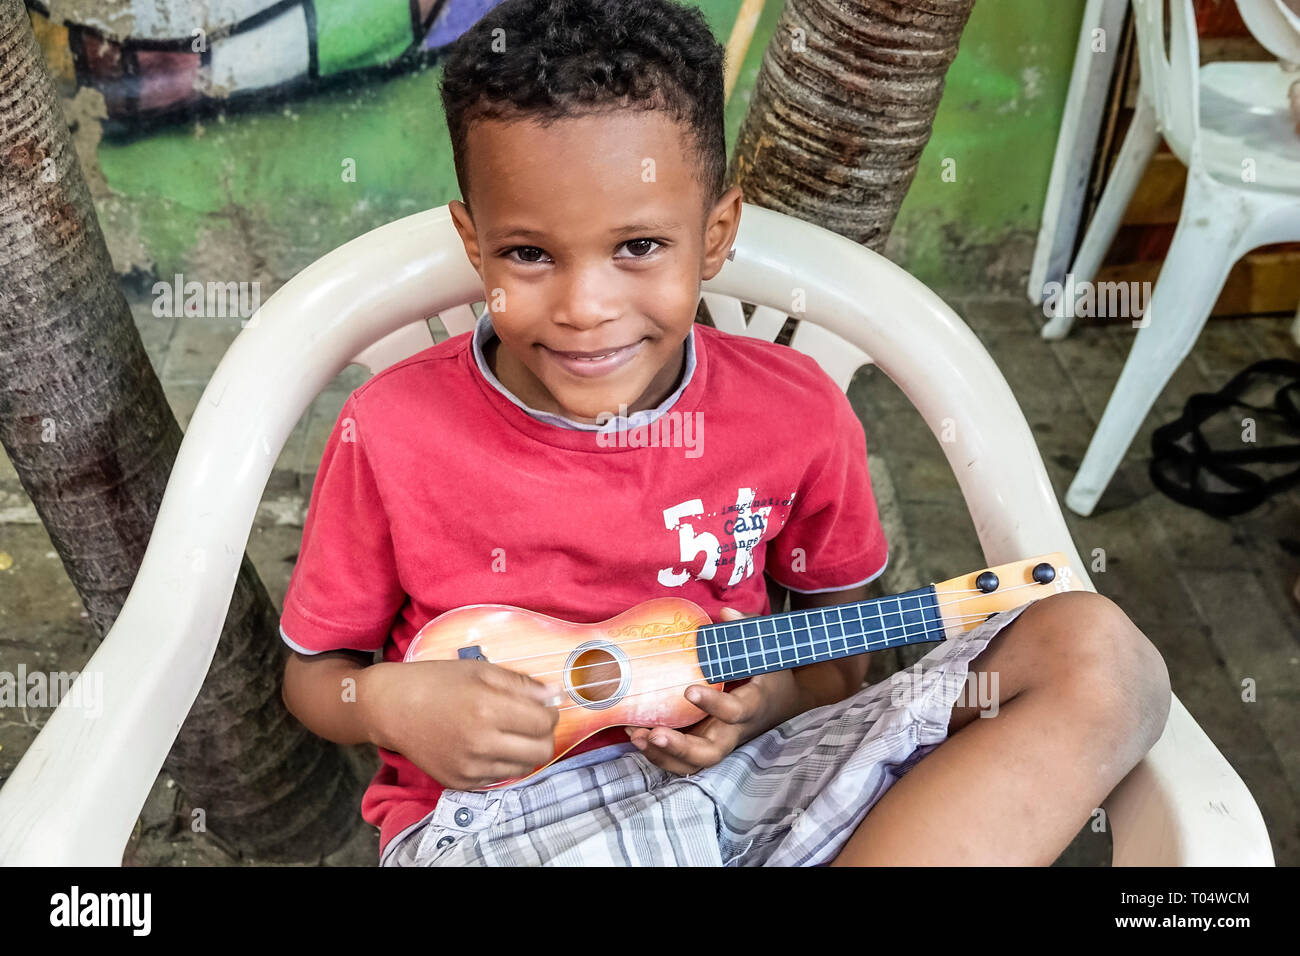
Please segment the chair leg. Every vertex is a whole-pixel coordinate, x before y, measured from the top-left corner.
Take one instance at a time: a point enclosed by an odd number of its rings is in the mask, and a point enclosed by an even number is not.
[[[1093,280],[1117,232],[1123,216],[1160,140],[1153,108],[1145,95],[1139,92],[1135,112],[1097,208],[1090,222],[1081,246],[1069,270],[1076,282]],[[1063,309],[1061,315],[1052,317],[1042,328],[1041,335],[1045,340],[1060,340],[1068,334],[1075,320],[1069,309]]]
[[[1066,505],[1080,516],[1090,515],[1154,403],[1197,340],[1233,264],[1244,250],[1243,241],[1250,227],[1224,203],[1197,186],[1191,176],[1175,236],[1130,353],[1080,467],[1066,494]],[[1237,207],[1247,216],[1244,206]]]

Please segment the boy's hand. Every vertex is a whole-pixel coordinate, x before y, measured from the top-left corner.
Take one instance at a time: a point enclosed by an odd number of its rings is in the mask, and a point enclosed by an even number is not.
[[[719,762],[740,745],[801,712],[802,692],[789,669],[755,676],[742,686],[726,692],[716,688],[693,685],[685,690],[686,698],[710,716],[682,731],[664,727],[626,727],[629,737],[651,762],[668,772],[689,775]],[[722,621],[740,620],[748,616],[728,607],[722,609]]]
[[[383,662],[363,669],[356,696],[373,743],[403,755],[445,787],[468,791],[505,779],[525,776],[554,757],[554,730],[559,718],[558,708],[547,704],[554,692],[530,677],[488,662],[469,660]]]

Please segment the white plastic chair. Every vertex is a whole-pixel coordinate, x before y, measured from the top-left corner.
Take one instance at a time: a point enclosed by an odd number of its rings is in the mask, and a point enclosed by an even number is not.
[[[1288,72],[1290,84],[1300,84],[1300,15],[1289,7],[1281,0],[1236,0],[1239,11],[1247,28],[1257,42],[1276,57],[1284,71]],[[1290,329],[1293,339],[1300,345],[1300,306]]]
[[[1293,70],[1300,69],[1300,15],[1280,0],[1236,0],[1237,6],[1244,23],[1254,39],[1287,67]]]
[[[1192,0],[1170,0],[1169,53],[1165,53],[1163,0],[1133,0],[1141,81],[1136,111],[1101,200],[1070,271],[1078,282],[1093,279],[1161,134],[1189,172],[1177,230],[1135,338],[1135,343],[1066,497],[1066,505],[1080,515],[1090,515],[1159,394],[1195,344],[1233,264],[1253,247],[1300,239],[1300,146],[1287,105],[1287,88],[1294,79],[1277,62],[1212,63],[1200,68]],[[1073,309],[1065,308],[1042,328],[1044,339],[1064,338],[1073,323]]]
[[[85,668],[102,674],[103,717],[92,720],[61,702],[0,792],[0,863],[118,865],[134,823],[210,665],[264,486],[283,443],[312,398],[352,361],[375,372],[432,344],[426,319],[437,314],[452,335],[470,331],[482,289],[444,206],[385,225],[320,258],[271,297],[234,341],[203,393],[177,458],[138,577],[116,622]],[[937,296],[894,264],[837,234],[766,209],[745,205],[733,260],[705,285],[704,298],[717,327],[735,334],[775,337],[798,295],[807,309],[793,344],[817,358],[842,387],[859,365],[873,360],[909,397],[937,437],[950,422],[957,439],[942,444],[972,517],[988,566],[1052,551],[1065,552],[1084,587],[1093,588],[1068,532],[1027,422],[1003,376],[977,338]],[[1107,799],[1116,864],[1272,864],[1272,850],[1259,810],[1239,777],[1175,697],[1163,738]],[[759,305],[746,327],[739,300]]]

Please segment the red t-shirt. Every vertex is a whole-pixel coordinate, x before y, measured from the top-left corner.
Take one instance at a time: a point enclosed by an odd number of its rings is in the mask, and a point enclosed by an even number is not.
[[[421,626],[449,609],[480,602],[513,605],[579,623],[600,622],[652,597],[679,596],[699,604],[716,622],[724,605],[752,615],[770,612],[763,573],[794,591],[836,591],[874,579],[887,563],[887,546],[869,479],[864,432],[845,395],[812,359],[791,348],[696,325],[695,370],[669,410],[654,424],[628,432],[599,432],[568,428],[533,418],[484,377],[474,358],[470,332],[449,339],[380,372],[349,396],[328,440],[313,488],[299,556],[285,598],[280,629],[294,648],[313,653],[346,648],[382,652],[384,661],[400,661]],[[362,816],[380,829],[381,846],[432,811],[444,788],[401,755],[379,747],[382,765],[362,799]],[[628,740],[624,729],[604,729],[574,749],[569,756]]]

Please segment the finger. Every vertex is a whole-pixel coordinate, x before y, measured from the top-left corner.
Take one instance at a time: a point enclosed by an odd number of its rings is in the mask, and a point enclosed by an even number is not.
[[[555,743],[553,737],[540,737],[503,731],[491,736],[482,746],[481,752],[484,757],[515,762],[521,764],[527,763],[532,768],[548,762],[555,756]]]
[[[527,777],[536,772],[539,765],[531,762],[524,762],[495,760],[486,765],[483,780],[478,786],[483,787],[509,779],[518,779]]]
[[[494,665],[487,665],[482,672],[483,682],[483,699],[491,715],[489,719],[499,730],[538,738],[551,737],[559,721],[559,708],[542,702],[549,690],[531,678]]]
[[[687,700],[711,716],[730,724],[740,723],[752,716],[752,707],[740,692],[745,688],[732,692],[726,692],[710,687],[696,685],[686,688],[685,695]]]
[[[548,708],[534,700],[516,695],[503,694],[498,696],[490,705],[493,716],[493,722],[500,731],[537,739],[552,740],[559,715],[557,708]]]
[[[485,670],[485,678],[494,686],[504,691],[520,694],[546,706],[557,706],[562,700],[562,695],[557,689],[530,676],[489,662]]]
[[[660,756],[676,762],[683,767],[698,768],[716,763],[722,756],[716,744],[708,738],[691,734],[684,734],[669,728],[654,728],[650,731],[648,744],[644,752],[649,756]]]
[[[721,617],[723,621],[733,621],[743,619],[748,616],[750,616],[728,606],[721,609]]]
[[[656,766],[671,773],[682,775],[691,775],[698,771],[699,767],[691,765],[655,746],[649,746],[642,750],[647,759]]]
[[[550,756],[543,760],[522,760],[496,755],[476,759],[472,763],[468,780],[457,784],[455,789],[476,789],[490,786],[496,783],[508,780],[518,780],[531,775],[550,763]]]
[[[551,735],[559,719],[559,708],[542,703],[549,690],[528,676],[489,664],[484,671],[485,695],[494,722],[500,730],[528,736],[543,737]]]

